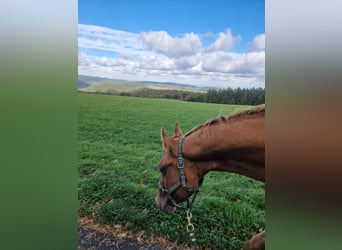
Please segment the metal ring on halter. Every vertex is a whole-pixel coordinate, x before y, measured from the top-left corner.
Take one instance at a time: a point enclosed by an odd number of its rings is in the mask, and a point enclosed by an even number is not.
[[[191,222],[192,214],[188,209],[187,211],[187,219],[188,223],[186,228],[187,230],[187,232],[192,233],[194,230],[194,226]]]
[[[194,226],[191,222],[190,224],[188,224],[186,228],[188,233],[189,233],[194,231]]]

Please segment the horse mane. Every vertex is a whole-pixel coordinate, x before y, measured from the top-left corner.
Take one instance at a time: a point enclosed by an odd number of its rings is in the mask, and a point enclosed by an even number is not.
[[[248,109],[242,110],[238,110],[234,112],[230,116],[226,117],[222,116],[217,116],[219,117],[206,121],[206,122],[195,127],[186,133],[185,136],[187,136],[200,129],[206,126],[209,126],[218,123],[222,123],[228,120],[239,119],[255,115],[264,115],[265,111],[265,104],[261,104],[263,105],[256,106]]]
[[[231,119],[239,117],[243,117],[258,114],[264,114],[265,112],[265,104],[261,104],[263,105],[256,106],[249,109],[244,110],[240,110],[236,111],[231,115],[226,119]]]

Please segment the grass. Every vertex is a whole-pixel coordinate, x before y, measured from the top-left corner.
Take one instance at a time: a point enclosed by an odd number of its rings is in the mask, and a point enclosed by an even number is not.
[[[99,222],[111,225],[122,223],[128,225],[130,230],[135,231],[143,230],[147,234],[165,237],[170,241],[185,245],[189,245],[189,238],[186,229],[186,216],[184,211],[177,211],[173,214],[167,215],[158,210],[154,201],[159,175],[157,165],[162,155],[162,149],[160,135],[160,128],[164,127],[169,134],[173,135],[175,123],[179,122],[184,133],[195,126],[219,115],[227,116],[234,110],[247,107],[243,106],[183,102],[174,100],[150,99],[104,95],[88,94],[79,94],[79,129],[78,133],[79,149],[79,212],[80,216],[92,216]],[[200,248],[225,249],[239,249],[250,236],[260,228],[265,226],[265,211],[264,184],[236,174],[210,172],[206,176],[202,190],[192,210],[193,217],[192,222],[195,227],[195,234]]]

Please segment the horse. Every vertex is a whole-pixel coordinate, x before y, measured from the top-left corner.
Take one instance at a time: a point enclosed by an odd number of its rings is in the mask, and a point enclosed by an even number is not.
[[[238,111],[227,117],[220,116],[195,127],[184,135],[178,122],[176,124],[173,138],[169,136],[162,127],[161,130],[161,136],[164,153],[158,165],[159,170],[161,174],[155,199],[158,208],[164,212],[171,213],[177,208],[189,209],[193,203],[201,187],[205,175],[211,171],[219,171],[236,173],[265,183],[265,140],[264,136],[265,118],[265,104]],[[251,238],[246,244],[243,249],[265,249],[265,232],[262,231]],[[184,201],[188,202],[185,208],[180,205]],[[188,199],[193,195],[192,200]]]

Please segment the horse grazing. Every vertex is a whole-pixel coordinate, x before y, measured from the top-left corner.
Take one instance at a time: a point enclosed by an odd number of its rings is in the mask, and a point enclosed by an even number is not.
[[[184,135],[178,123],[176,123],[175,132],[173,137],[168,136],[163,128],[161,130],[161,136],[164,150],[164,154],[158,166],[161,173],[157,193],[155,199],[158,207],[164,212],[171,213],[178,207],[183,208],[178,204],[187,200],[187,209],[191,206],[202,184],[204,176],[210,171],[222,171],[235,173],[249,177],[259,181],[265,182],[265,141],[264,137],[265,115],[265,104],[248,109],[236,112],[227,118],[221,116],[215,119],[211,120],[192,129]],[[245,246],[244,249],[263,249],[265,245],[260,241],[264,240],[264,232],[255,235]],[[194,194],[192,201],[189,201],[190,196]]]

